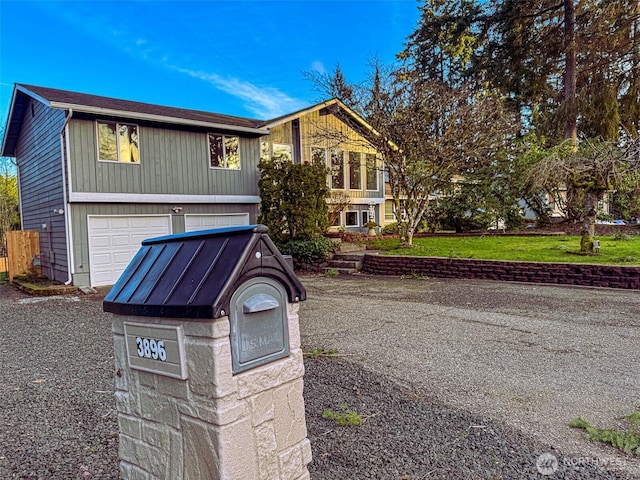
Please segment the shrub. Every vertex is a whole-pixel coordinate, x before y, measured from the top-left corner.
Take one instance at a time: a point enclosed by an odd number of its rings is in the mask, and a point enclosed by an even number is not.
[[[341,236],[342,241],[345,243],[353,243],[358,244],[367,243],[369,238],[364,234],[359,232],[344,232]]]
[[[396,235],[399,233],[398,224],[397,222],[393,222],[386,225],[382,228],[381,233],[383,235]]]
[[[281,253],[285,255],[292,255],[294,262],[294,268],[299,269],[313,269],[318,268],[319,264],[327,260],[330,254],[336,251],[339,246],[335,242],[328,238],[320,236],[315,238],[307,240],[290,240],[278,246]]]
[[[317,162],[310,164],[295,164],[285,159],[274,159],[268,160],[261,160],[259,164],[260,176],[258,184],[261,200],[259,222],[265,224],[269,229],[269,235],[276,242],[282,244],[294,239],[312,239],[322,234],[328,228],[328,207],[326,199],[329,194],[329,189],[326,183],[327,168],[324,164]]]

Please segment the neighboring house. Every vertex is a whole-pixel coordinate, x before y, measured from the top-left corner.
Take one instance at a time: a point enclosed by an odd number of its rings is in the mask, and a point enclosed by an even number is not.
[[[225,226],[255,223],[258,217],[259,199],[257,166],[265,143],[277,154],[281,145],[290,145],[292,160],[307,159],[306,155],[320,155],[318,148],[323,150],[338,171],[338,150],[342,148],[342,171],[335,174],[334,187],[347,189],[357,200],[343,219],[354,226],[362,223],[361,211],[372,205],[375,215],[379,215],[376,202],[384,201],[380,175],[376,176],[376,185],[364,175],[373,150],[323,143],[308,144],[309,117],[321,118],[320,124],[348,132],[350,128],[319,106],[271,122],[148,104],[41,87],[17,84],[14,89],[1,155],[15,157],[18,171],[22,229],[40,231],[42,273],[49,278],[76,285],[105,286],[115,282],[139,247],[141,240],[160,235]],[[299,127],[298,132],[285,137],[294,125]],[[360,154],[360,171],[356,165],[355,153]]]
[[[262,125],[270,130],[269,136],[261,138],[261,158],[284,157],[296,163],[319,161],[325,163],[331,170],[328,181],[332,194],[340,194],[349,198],[350,205],[337,216],[332,228],[343,228],[347,231],[366,232],[365,223],[372,221],[382,225],[384,221],[384,195],[383,164],[375,148],[367,139],[376,134],[372,127],[340,101],[333,99],[287,115],[268,121]]]

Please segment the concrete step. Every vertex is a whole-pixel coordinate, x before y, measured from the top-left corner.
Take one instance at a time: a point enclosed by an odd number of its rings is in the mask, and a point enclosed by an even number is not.
[[[336,271],[339,273],[349,273],[347,274],[355,273],[361,270],[363,261],[363,254],[357,254],[351,253],[345,254],[337,253],[329,260],[325,268],[325,272]]]
[[[362,262],[364,255],[364,253],[337,253],[333,255],[332,259],[336,260],[345,261],[351,261]]]
[[[350,275],[358,272],[358,270],[356,269],[334,268],[330,267],[326,266],[328,267],[324,267],[324,273],[327,274],[335,274],[342,275],[346,274]]]
[[[342,269],[352,269],[357,270],[362,267],[362,262],[352,261],[334,260],[330,260],[327,264],[327,268]]]

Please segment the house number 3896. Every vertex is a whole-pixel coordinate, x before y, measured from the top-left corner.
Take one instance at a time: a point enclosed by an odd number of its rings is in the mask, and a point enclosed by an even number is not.
[[[166,361],[166,351],[164,345],[164,340],[159,340],[151,339],[140,337],[136,337],[137,351],[138,356],[142,358],[154,359],[155,360]]]

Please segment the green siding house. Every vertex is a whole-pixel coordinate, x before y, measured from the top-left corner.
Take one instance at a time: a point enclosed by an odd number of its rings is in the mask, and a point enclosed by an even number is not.
[[[330,101],[280,119],[265,121],[149,104],[17,83],[14,89],[1,155],[16,158],[19,182],[22,229],[39,231],[42,273],[49,278],[80,286],[106,286],[114,284],[145,238],[175,233],[227,226],[256,223],[259,205],[258,162],[265,153],[276,154],[278,149],[290,150],[292,161],[301,161],[324,150],[328,166],[338,169],[337,151],[342,152],[342,171],[332,176],[342,175],[342,182],[331,177],[327,180],[358,200],[350,213],[341,218],[352,227],[363,223],[362,211],[372,212],[379,219],[379,205],[385,202],[379,174],[374,186],[372,172],[366,173],[377,157],[371,147],[328,144],[310,134],[309,118],[317,116],[323,125],[344,130],[356,140],[357,135],[326,108],[337,103]]]

